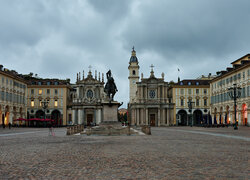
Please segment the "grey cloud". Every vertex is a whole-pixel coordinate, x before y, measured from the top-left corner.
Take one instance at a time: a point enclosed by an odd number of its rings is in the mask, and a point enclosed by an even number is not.
[[[109,68],[113,72],[119,91],[116,97],[126,103],[128,99],[128,65],[132,46],[135,46],[140,66],[140,72],[144,72],[144,77],[149,77],[150,64],[155,64],[155,76],[160,77],[163,71],[167,81],[176,80],[178,75],[177,68],[181,69],[180,78],[195,78],[203,74],[214,73],[219,70],[225,69],[235,59],[249,53],[250,27],[248,22],[250,18],[249,8],[250,2],[246,0],[209,0],[195,0],[191,1],[175,0],[133,0],[128,1],[118,0],[83,0],[79,1],[57,0],[14,0],[10,1],[0,1],[0,63],[10,69],[14,69],[22,73],[34,72],[42,77],[71,78],[71,83],[75,82],[77,72],[84,70],[86,75],[90,64],[96,70],[105,73]]]

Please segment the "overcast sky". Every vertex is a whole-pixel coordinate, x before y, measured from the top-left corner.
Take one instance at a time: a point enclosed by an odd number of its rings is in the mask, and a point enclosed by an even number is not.
[[[250,52],[249,48],[250,38],[250,0],[122,0],[0,0],[0,64],[9,69],[13,69],[20,73],[25,74],[32,72],[43,78],[58,78],[63,79],[70,78],[73,84],[76,80],[76,73],[84,70],[87,74],[89,64],[95,70],[105,73],[111,68],[118,90],[114,99],[125,103],[124,108],[129,99],[128,64],[131,54],[132,47],[135,46],[140,67],[140,73],[144,72],[144,77],[148,77],[151,63],[155,66],[155,76],[160,77],[164,71],[166,81],[177,80],[179,67],[181,79],[196,78],[202,74],[206,75],[211,72],[213,74],[228,67],[232,61]]]

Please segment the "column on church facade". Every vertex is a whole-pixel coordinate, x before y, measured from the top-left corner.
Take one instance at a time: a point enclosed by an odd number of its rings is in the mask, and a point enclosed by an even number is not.
[[[80,111],[82,111],[82,115],[81,118],[82,116],[82,120],[81,124],[84,124],[85,116],[85,109],[84,108]]]
[[[148,125],[149,125],[148,118],[148,108],[146,108],[145,113],[145,120],[146,120],[145,124]]]
[[[97,110],[96,115],[96,124],[100,124],[101,122],[101,109],[97,109],[96,112]]]
[[[167,126],[171,125],[170,124],[170,109],[168,107],[167,114]]]
[[[144,109],[142,108],[141,107],[140,116],[140,124],[143,125],[144,125],[143,120],[143,113]]]
[[[131,121],[131,125],[135,125],[135,121],[136,123],[135,118],[135,109],[133,107],[132,111],[132,115],[131,118],[132,116]]]
[[[79,99],[80,95],[80,87],[77,87],[77,92],[76,90],[77,94],[77,99]]]
[[[78,111],[78,124],[81,124],[82,122],[82,110],[80,108]]]
[[[76,121],[76,110],[74,108],[72,111],[72,117],[73,121],[72,121],[74,125]]]
[[[158,108],[158,116],[157,120],[158,126],[161,126],[161,108]]]
[[[140,114],[140,109],[138,107],[136,110],[136,124],[139,125],[140,125],[140,120],[139,122]]]
[[[162,124],[166,125],[165,124],[165,120],[166,118],[165,117],[165,113],[166,109],[164,107],[163,109],[162,118],[163,116],[162,120]]]
[[[9,114],[9,121],[12,125],[13,123],[13,113],[11,111]]]

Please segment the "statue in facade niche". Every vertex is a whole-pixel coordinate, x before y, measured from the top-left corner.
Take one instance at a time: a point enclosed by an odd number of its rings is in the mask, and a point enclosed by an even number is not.
[[[107,95],[109,98],[109,99],[110,104],[112,100],[113,101],[114,96],[117,91],[118,91],[115,83],[111,73],[111,70],[110,70],[106,73],[107,79],[107,81],[105,86],[104,91]]]

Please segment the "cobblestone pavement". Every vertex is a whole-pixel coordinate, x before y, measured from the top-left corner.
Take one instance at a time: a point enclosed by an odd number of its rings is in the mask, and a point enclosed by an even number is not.
[[[66,136],[66,128],[56,128],[55,131],[56,136],[48,136],[48,129],[44,128],[37,129],[33,128],[24,128],[0,129],[0,179],[107,179],[212,179],[250,179],[250,127],[240,127],[238,131],[233,130],[233,128],[208,128],[186,127],[170,127],[166,128],[152,128],[152,136],[90,136],[82,135]],[[232,136],[244,137],[240,139],[229,138]],[[201,134],[205,132],[209,134]]]

